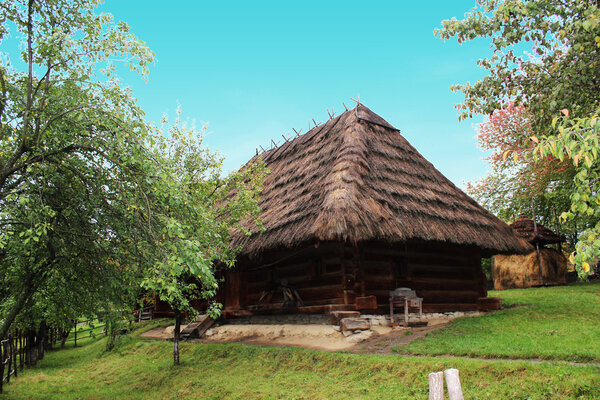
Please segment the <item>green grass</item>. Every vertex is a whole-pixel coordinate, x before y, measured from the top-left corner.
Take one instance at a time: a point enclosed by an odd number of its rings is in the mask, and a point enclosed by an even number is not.
[[[555,360],[599,361],[600,315],[600,282],[559,287],[491,292],[491,296],[503,297],[507,309],[480,317],[458,319],[446,327],[397,350],[427,355],[423,357],[357,355],[344,352],[330,353],[291,348],[272,348],[230,344],[182,343],[182,366],[172,366],[172,343],[148,340],[137,336],[140,332],[171,322],[162,320],[145,322],[135,333],[123,337],[112,352],[105,352],[106,338],[88,340],[78,347],[49,352],[37,367],[26,370],[5,387],[5,393],[0,399],[226,399],[416,399],[428,398],[428,373],[453,367],[459,369],[465,398],[472,399],[600,399],[599,365],[577,365]],[[553,361],[536,362],[503,360],[484,360],[454,357],[428,357],[439,354],[467,355],[481,357],[545,358]]]
[[[535,358],[576,361],[600,361],[600,281],[590,283],[583,283],[557,287],[505,290],[489,292],[489,296],[502,298],[505,309],[475,318],[462,318],[455,320],[449,325],[407,345],[393,348],[396,352],[429,355],[441,355],[446,354],[485,357]]]
[[[216,344],[184,343],[181,350],[182,364],[178,367],[172,366],[172,344],[168,342],[143,340],[132,334],[122,340],[117,349],[109,353],[104,352],[105,338],[80,347],[50,352],[37,367],[27,370],[5,387],[5,393],[0,399],[178,399],[403,399],[427,398],[428,390],[428,373],[452,367],[459,368],[465,399],[544,399],[548,398],[581,399],[600,398],[600,387],[597,383],[599,368],[591,366],[580,367],[562,363],[540,363],[497,361],[483,361],[463,359],[438,359],[317,352],[303,349],[254,347],[238,344]]]

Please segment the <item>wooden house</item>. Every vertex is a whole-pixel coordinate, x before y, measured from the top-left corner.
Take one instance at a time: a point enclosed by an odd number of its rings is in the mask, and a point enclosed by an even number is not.
[[[494,283],[494,289],[499,290],[514,288],[524,288],[536,286],[558,285],[566,283],[566,276],[568,267],[566,258],[561,251],[546,247],[546,245],[563,243],[565,239],[542,225],[536,223],[525,215],[521,215],[518,219],[513,222],[510,226],[517,236],[529,242],[532,246],[531,251],[525,254],[498,255],[493,258],[492,272]]]
[[[362,104],[255,158],[250,163],[262,158],[271,172],[265,181],[261,202],[264,231],[248,237],[235,232],[232,244],[244,246],[237,266],[226,273],[225,283],[219,299],[224,305],[224,316],[241,316],[264,313],[319,313],[334,310],[357,310],[367,312],[387,312],[389,290],[399,287],[411,287],[423,300],[423,311],[430,312],[476,309],[478,299],[486,296],[486,283],[481,268],[481,258],[500,253],[527,252],[531,247],[516,236],[506,224],[484,209],[447,179],[404,138],[397,129]]]

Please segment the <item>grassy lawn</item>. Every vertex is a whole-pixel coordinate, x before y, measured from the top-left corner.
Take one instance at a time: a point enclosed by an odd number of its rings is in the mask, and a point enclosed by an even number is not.
[[[134,333],[124,337],[113,352],[105,352],[106,338],[88,339],[79,347],[49,352],[36,368],[26,370],[8,385],[0,399],[197,399],[405,399],[428,398],[428,373],[451,368],[459,368],[465,399],[600,399],[600,368],[596,366],[575,366],[563,361],[533,362],[502,360],[478,360],[456,357],[439,358],[366,355],[321,352],[292,348],[274,348],[229,344],[182,343],[182,366],[172,366],[172,343],[147,340],[136,336],[143,331],[170,322],[158,320],[146,323]],[[493,292],[489,295],[502,297],[507,309],[480,317],[455,320],[448,326],[397,350],[428,355],[447,354],[486,357],[544,358],[555,360],[599,361],[600,318],[600,282],[562,287]]]
[[[428,388],[427,373],[453,367],[460,369],[465,399],[544,399],[548,398],[581,399],[600,398],[599,371],[597,367],[572,366],[566,363],[539,363],[458,359],[438,359],[317,352],[303,349],[254,347],[237,344],[217,344],[183,343],[182,348],[182,366],[172,366],[172,345],[168,342],[142,340],[134,334],[123,339],[115,351],[104,353],[105,339],[96,340],[80,347],[50,352],[36,368],[29,369],[5,387],[5,393],[0,399],[111,399],[116,398],[137,399],[338,399],[404,399],[427,398]]]
[[[497,291],[490,292],[489,296],[502,298],[506,309],[476,318],[464,318],[455,320],[449,325],[407,345],[394,348],[397,352],[427,355],[438,355],[447,354],[486,357],[536,358],[579,361],[600,361],[600,281],[591,283],[573,284],[568,286]]]

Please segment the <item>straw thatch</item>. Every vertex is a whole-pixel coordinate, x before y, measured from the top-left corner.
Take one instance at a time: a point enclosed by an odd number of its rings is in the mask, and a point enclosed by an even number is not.
[[[523,214],[510,225],[516,235],[524,239],[533,244],[537,243],[542,244],[548,244],[561,243],[565,241],[564,237],[555,234],[554,232],[540,224],[535,225],[533,220],[529,218]]]
[[[345,241],[356,242],[370,240],[399,243],[415,240],[478,246],[487,254],[530,252],[529,245],[515,236],[507,225],[480,206],[445,177],[400,135],[399,131],[362,104],[276,148],[255,157],[250,162],[262,157],[271,172],[265,181],[261,202],[262,211],[261,216],[265,231],[249,237],[234,232],[233,245],[244,245],[243,254],[253,257],[268,249],[297,247],[301,244],[319,241]]]
[[[494,290],[501,290],[515,288],[526,288],[543,284],[546,285],[558,285],[566,283],[567,263],[566,257],[560,252],[556,250],[548,248],[540,248],[540,254],[542,269],[543,282],[540,282],[539,275],[539,267],[537,253],[538,252],[534,251],[526,255],[500,255],[494,256],[494,261],[492,270],[494,281]]]

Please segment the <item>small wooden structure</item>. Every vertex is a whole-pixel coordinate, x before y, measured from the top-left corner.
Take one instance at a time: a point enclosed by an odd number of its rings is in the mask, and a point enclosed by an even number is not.
[[[567,263],[566,257],[558,250],[546,247],[545,245],[563,243],[565,239],[542,225],[536,223],[525,215],[521,215],[518,219],[513,222],[510,226],[516,235],[529,242],[532,246],[531,251],[526,254],[498,255],[494,256],[492,270],[495,290],[500,290],[512,288],[524,288],[545,285],[558,285],[566,283]]]
[[[402,307],[404,311],[404,318],[403,325],[408,328],[409,309],[418,310],[420,318],[422,315],[422,298],[417,297],[415,291],[408,288],[398,288],[393,291],[391,291],[389,300],[390,306],[390,319],[392,327],[397,325],[394,321],[394,307]]]
[[[224,304],[224,316],[230,317],[272,313],[325,313],[337,310],[351,310],[384,314],[388,312],[390,290],[399,287],[411,287],[422,300],[422,311],[432,312],[477,310],[477,299],[486,296],[486,281],[481,269],[481,258],[500,253],[528,252],[531,246],[515,236],[508,226],[479,205],[440,173],[390,124],[360,103],[354,108],[277,147],[256,156],[250,162],[264,161],[271,172],[265,180],[260,205],[264,231],[248,236],[236,231],[233,236],[233,245],[243,248],[235,269],[225,272],[225,280],[217,300]]]

